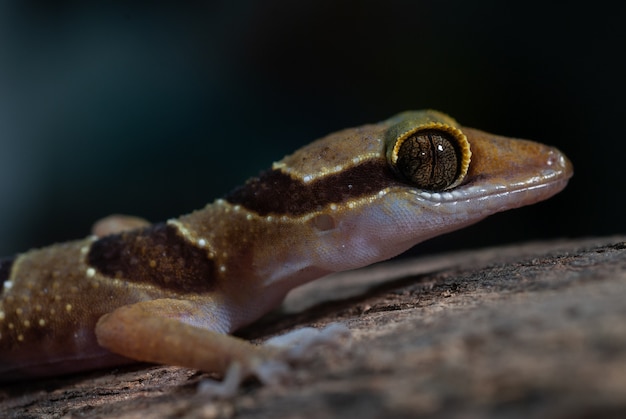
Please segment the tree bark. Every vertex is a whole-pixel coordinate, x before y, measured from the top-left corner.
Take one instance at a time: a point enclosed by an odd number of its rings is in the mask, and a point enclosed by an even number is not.
[[[201,418],[234,416],[244,418],[312,417],[468,417],[545,418],[626,417],[626,236],[534,243],[394,261],[321,279],[292,292],[281,312],[272,314],[238,334],[256,341],[303,326],[322,326],[331,322],[342,322],[353,331],[352,344],[341,349],[321,348],[310,361],[295,367],[290,385],[265,387],[254,381],[247,382],[232,400],[212,400],[196,391],[197,383],[211,375],[180,368],[143,365],[46,380],[6,385],[0,388],[0,417],[18,418],[95,417],[137,418],[184,417]]]

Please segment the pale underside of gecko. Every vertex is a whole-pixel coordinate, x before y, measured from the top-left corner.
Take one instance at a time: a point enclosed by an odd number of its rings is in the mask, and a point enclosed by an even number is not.
[[[141,361],[178,365],[223,373],[236,362],[242,375],[259,374],[261,367],[281,357],[277,351],[259,347],[227,335],[278,306],[290,289],[330,273],[357,268],[395,256],[426,239],[470,225],[491,214],[544,200],[562,190],[573,173],[571,163],[557,149],[530,141],[507,138],[460,126],[455,120],[436,111],[404,112],[380,123],[335,132],[296,151],[235,190],[202,209],[163,223],[128,228],[127,222],[117,227],[112,219],[95,227],[95,236],[31,251],[0,261],[0,381],[47,376]]]

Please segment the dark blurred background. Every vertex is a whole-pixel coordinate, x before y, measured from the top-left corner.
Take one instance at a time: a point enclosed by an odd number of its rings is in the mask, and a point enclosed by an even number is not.
[[[592,3],[570,2],[435,1],[279,0],[252,1],[140,2],[111,2],[105,7],[78,1],[18,1],[0,2],[0,255],[86,235],[94,220],[112,213],[137,214],[155,222],[199,208],[285,155],[320,136],[342,128],[382,120],[402,110],[428,108],[443,110],[465,125],[508,136],[523,137],[558,146],[574,161],[576,173],[568,188],[552,200],[530,207],[497,215],[475,226],[418,246],[420,252],[493,245],[529,240],[626,233],[622,193],[624,184],[626,69],[626,3],[597,1]]]

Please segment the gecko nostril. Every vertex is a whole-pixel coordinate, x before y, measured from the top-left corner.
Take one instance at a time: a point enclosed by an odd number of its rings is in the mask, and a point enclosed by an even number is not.
[[[562,167],[565,165],[565,161],[562,154],[557,151],[553,150],[548,153],[546,164],[549,166],[557,166]]]
[[[546,165],[552,169],[552,170],[559,171],[567,170],[568,165],[568,161],[566,157],[562,153],[555,149],[550,151],[546,160]]]
[[[327,214],[319,214],[312,219],[312,225],[317,229],[321,231],[327,231],[335,228],[336,224],[335,219],[331,216]]]

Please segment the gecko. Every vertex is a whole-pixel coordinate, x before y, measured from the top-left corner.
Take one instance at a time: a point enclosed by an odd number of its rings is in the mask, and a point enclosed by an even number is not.
[[[306,145],[203,209],[153,225],[136,218],[112,217],[95,225],[93,234],[83,239],[32,250],[0,261],[0,382],[30,379],[140,362],[174,365],[223,374],[235,369],[239,380],[252,375],[269,382],[288,366],[283,349],[253,344],[230,334],[279,306],[289,290],[331,273],[358,268],[396,256],[422,241],[478,222],[492,214],[545,200],[563,189],[574,172],[570,160],[555,148],[526,140],[507,138],[460,125],[453,118],[433,110],[403,112],[381,122],[338,131]]]

